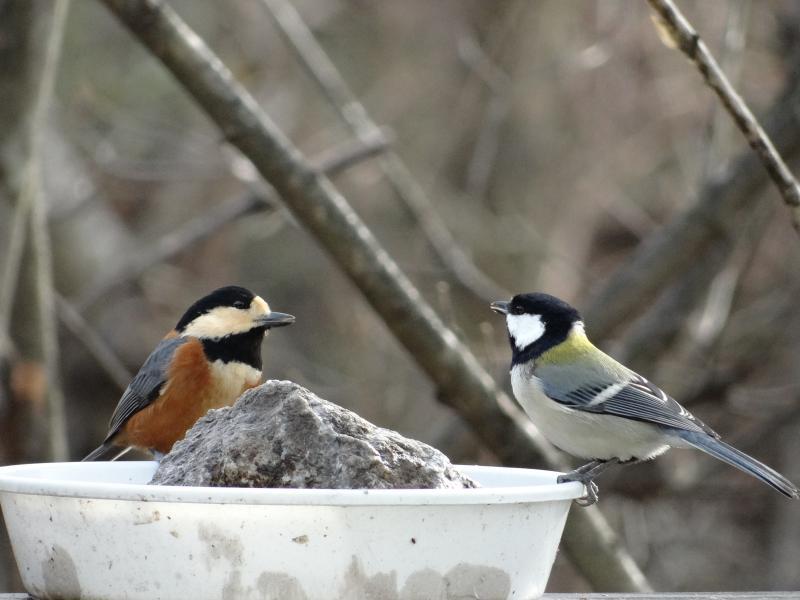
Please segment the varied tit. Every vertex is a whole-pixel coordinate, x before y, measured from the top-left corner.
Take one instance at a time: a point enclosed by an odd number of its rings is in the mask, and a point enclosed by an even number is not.
[[[505,316],[512,353],[511,382],[515,397],[546,438],[562,450],[591,462],[559,478],[558,482],[579,481],[587,486],[587,505],[598,500],[593,478],[610,465],[643,461],[654,458],[671,448],[697,448],[759,479],[790,498],[800,498],[799,489],[781,474],[720,440],[720,436],[656,386],[596,348],[586,336],[583,322],[577,310],[558,298],[542,293],[519,294],[510,300],[491,303],[492,310]]]
[[[111,418],[108,433],[103,443],[82,460],[116,459],[131,448],[147,450],[157,457],[169,452],[175,442],[183,438],[187,430],[210,409],[232,405],[244,391],[260,383],[262,371],[261,344],[269,329],[289,325],[296,321],[293,316],[273,311],[263,299],[242,287],[230,286],[218,289],[194,303],[148,357],[123,394]]]

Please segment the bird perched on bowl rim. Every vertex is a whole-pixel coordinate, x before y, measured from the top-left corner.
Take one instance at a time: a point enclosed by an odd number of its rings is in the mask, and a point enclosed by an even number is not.
[[[562,450],[591,462],[559,477],[559,482],[578,481],[586,484],[587,498],[583,504],[593,504],[597,499],[597,488],[592,479],[612,464],[641,462],[653,458],[672,448],[696,448],[757,478],[791,499],[800,497],[799,489],[781,474],[720,440],[720,436],[655,385],[595,347],[586,336],[580,313],[564,301],[543,292],[514,295],[511,301],[497,301],[489,305],[493,311],[505,316],[512,355],[510,374],[515,397],[546,438]]]
[[[116,459],[132,447],[146,450],[158,457],[169,452],[175,442],[183,438],[187,430],[210,409],[232,405],[244,391],[260,383],[262,371],[261,344],[269,329],[290,325],[296,320],[292,315],[273,311],[261,297],[242,287],[228,286],[217,289],[190,306],[172,331],[167,334],[148,357],[121,397],[110,421],[108,433],[102,444],[82,460]]]

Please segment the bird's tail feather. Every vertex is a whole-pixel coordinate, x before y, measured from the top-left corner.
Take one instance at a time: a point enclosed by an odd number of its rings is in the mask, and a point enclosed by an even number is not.
[[[117,446],[107,441],[84,457],[81,462],[103,460],[113,461],[119,458],[131,449],[130,448]]]
[[[678,435],[692,446],[761,480],[786,496],[792,498],[800,498],[800,490],[790,481],[778,472],[746,454],[727,444],[704,433],[681,431]]]

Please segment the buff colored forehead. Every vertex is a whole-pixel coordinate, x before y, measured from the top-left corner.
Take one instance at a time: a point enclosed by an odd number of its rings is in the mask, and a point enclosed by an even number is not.
[[[241,309],[230,306],[220,306],[213,308],[197,317],[188,324],[181,333],[182,335],[210,339],[218,339],[230,335],[244,333],[260,326],[259,318],[271,312],[269,305],[261,297],[257,296],[252,299],[248,308]]]
[[[270,314],[271,310],[267,302],[259,296],[256,296],[251,303],[251,309],[259,310],[263,314]]]

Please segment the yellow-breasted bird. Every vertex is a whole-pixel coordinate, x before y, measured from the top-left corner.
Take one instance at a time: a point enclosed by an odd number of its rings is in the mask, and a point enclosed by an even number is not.
[[[262,372],[261,344],[269,329],[289,325],[295,321],[294,316],[273,311],[263,299],[242,287],[228,286],[217,289],[191,305],[175,326],[162,340],[148,357],[121,397],[110,421],[108,433],[102,444],[82,460],[115,459],[132,447],[149,451],[157,456],[167,453],[208,410],[231,405],[246,390],[260,384]]]

